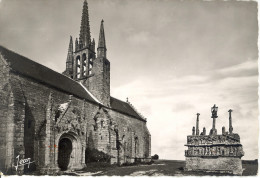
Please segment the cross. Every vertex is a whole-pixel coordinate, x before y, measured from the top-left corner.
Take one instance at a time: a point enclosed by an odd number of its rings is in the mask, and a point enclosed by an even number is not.
[[[213,107],[212,106],[213,111],[217,111],[215,110],[219,107],[216,107],[215,103]]]
[[[233,131],[232,123],[232,120],[231,113],[233,110],[230,109],[228,112],[229,112],[229,131],[231,135]]]
[[[217,118],[218,116],[217,115],[218,107],[216,107],[215,103],[214,105],[211,109],[212,114],[212,118]]]
[[[197,115],[196,128],[196,135],[199,135],[199,115],[201,114],[197,113],[196,115]]]
[[[216,132],[214,131],[216,131],[215,127],[216,119],[218,116],[217,115],[218,107],[216,107],[215,103],[214,105],[211,109],[212,114],[211,118],[213,118],[213,124],[212,131]]]

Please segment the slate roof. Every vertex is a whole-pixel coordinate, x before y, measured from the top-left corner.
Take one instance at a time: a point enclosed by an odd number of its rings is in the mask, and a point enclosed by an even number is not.
[[[52,70],[51,69],[33,61],[10,50],[0,45],[0,53],[8,63],[12,70],[21,74],[34,79],[42,83],[47,84],[53,87],[83,99],[85,99],[94,103],[97,103],[93,97],[77,82],[64,75]],[[117,99],[113,97],[111,97],[110,103],[113,110],[129,115],[143,121],[145,121],[130,105],[130,104]]]
[[[71,79],[66,76],[52,70],[46,67],[27,58],[7,49],[2,46],[0,46],[0,53],[9,64],[10,68],[15,71],[26,76],[34,79],[42,83],[44,83],[54,87],[65,92],[72,94],[80,98],[96,103],[94,100],[85,90],[79,83]]]
[[[147,121],[141,117],[143,116],[141,116],[131,107],[129,103],[122,101],[113,97],[110,97],[110,104],[112,109],[122,113],[124,113],[128,115],[132,116],[140,120],[145,121]]]

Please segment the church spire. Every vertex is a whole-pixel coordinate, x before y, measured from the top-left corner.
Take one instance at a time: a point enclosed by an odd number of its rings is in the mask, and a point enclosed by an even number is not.
[[[91,45],[90,27],[89,22],[88,5],[87,1],[85,0],[83,6],[82,15],[80,31],[79,38],[80,45],[79,48],[81,49],[85,47],[89,47],[90,43]]]
[[[70,39],[68,51],[66,63],[66,69],[64,73],[66,75],[72,78],[73,72],[73,43],[72,36],[70,36]]]
[[[100,29],[99,39],[97,51],[98,52],[97,57],[102,57],[106,58],[106,49],[107,51],[106,47],[105,36],[104,27],[103,22],[104,24],[104,20],[102,18]]]
[[[67,62],[72,62],[73,60],[73,43],[72,36],[70,36],[70,40],[69,45],[67,57]]]

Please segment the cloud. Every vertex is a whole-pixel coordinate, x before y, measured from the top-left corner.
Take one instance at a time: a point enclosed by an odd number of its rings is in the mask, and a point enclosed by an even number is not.
[[[178,105],[174,106],[173,111],[173,112],[178,111],[190,109],[195,107],[194,106],[188,103],[180,103],[182,102],[178,103]]]
[[[258,61],[256,60],[247,60],[247,61],[236,65],[221,69],[220,69],[213,73],[213,74],[211,77],[211,79],[216,78],[214,79],[218,79],[230,77],[240,77],[253,76],[257,76],[258,74]]]
[[[152,136],[152,154],[159,153],[161,158],[174,159],[184,159],[183,153],[185,148],[186,136],[191,134],[191,130],[195,123],[197,112],[201,113],[200,118],[200,132],[204,126],[208,134],[212,124],[210,108],[216,103],[219,107],[217,126],[219,134],[223,125],[228,129],[228,111],[230,108],[234,110],[233,115],[233,122],[234,132],[239,133],[244,147],[245,151],[251,153],[245,155],[244,159],[253,159],[257,158],[258,152],[258,138],[252,136],[258,134],[258,94],[257,96],[258,78],[257,73],[248,75],[247,70],[257,70],[257,63],[254,61],[247,61],[236,65],[208,72],[207,75],[193,75],[181,77],[166,77],[155,82],[149,78],[141,77],[127,84],[112,89],[112,93],[115,97],[122,98],[129,97],[131,102],[140,112],[146,116],[148,120],[147,124]],[[223,75],[216,77],[214,75],[220,73]],[[149,108],[144,110],[141,108]]]
[[[153,36],[148,32],[150,31],[142,31],[134,33],[129,33],[129,35],[127,39],[130,43],[130,44],[135,45],[141,45],[141,46],[145,44],[148,45],[149,45],[150,41],[152,41],[156,42],[156,40],[157,40],[155,36]]]

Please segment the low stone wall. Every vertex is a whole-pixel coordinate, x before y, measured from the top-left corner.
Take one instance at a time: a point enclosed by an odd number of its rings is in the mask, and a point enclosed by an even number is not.
[[[185,167],[187,171],[199,171],[218,172],[226,172],[231,173],[237,175],[242,175],[243,170],[242,169],[242,162],[240,158],[230,157],[223,157],[211,158],[191,157],[186,157],[186,167]]]

